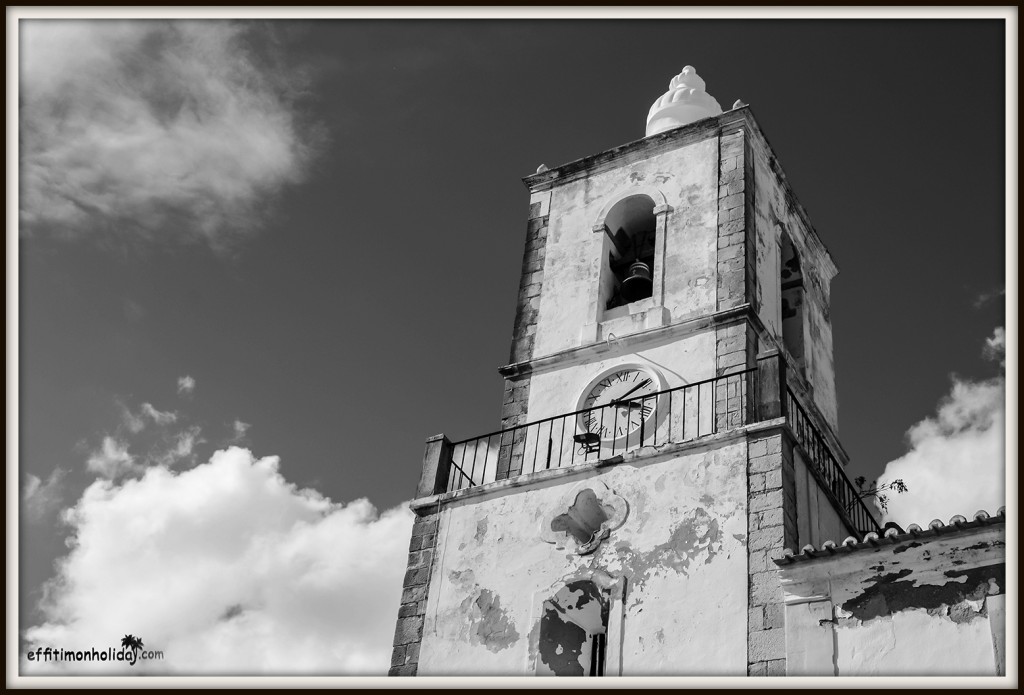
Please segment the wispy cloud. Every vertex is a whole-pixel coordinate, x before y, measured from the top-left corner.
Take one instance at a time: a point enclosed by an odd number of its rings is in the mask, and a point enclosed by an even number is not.
[[[75,672],[207,674],[386,674],[413,516],[404,505],[381,514],[365,499],[339,505],[311,490],[298,489],[281,476],[277,457],[256,459],[245,449],[231,448],[214,454],[209,461],[181,473],[159,466],[148,469],[140,478],[126,482],[96,481],[64,516],[75,534],[71,550],[59,564],[59,573],[48,589],[43,622],[25,631],[27,644],[85,648],[115,642],[127,631],[143,637],[147,648],[164,650],[165,661],[140,662],[134,667],[100,662],[63,665]],[[67,672],[60,664],[22,661],[22,673]]]
[[[55,468],[45,482],[39,477],[31,474],[27,474],[22,496],[22,511],[25,519],[32,522],[38,522],[57,509],[63,501],[63,482],[66,472],[60,468]]]
[[[179,395],[191,395],[196,386],[196,380],[192,377],[187,375],[178,378],[177,383],[177,391]]]
[[[128,450],[128,443],[112,436],[104,436],[99,448],[91,453],[87,460],[86,465],[89,471],[105,478],[112,479],[141,472],[143,468],[136,462],[136,458]]]
[[[200,436],[201,427],[194,425],[166,437],[162,446],[158,446],[152,450],[147,458],[148,462],[154,465],[170,466],[185,461],[192,461],[195,446],[203,441]]]
[[[996,300],[1002,300],[1005,296],[1005,287],[1001,287],[981,293],[975,300],[975,308],[980,308]]]
[[[272,51],[255,49],[272,44],[267,25],[226,21],[147,21],[29,20],[20,22],[21,59],[19,80],[21,142],[20,219],[24,234],[46,233],[67,238],[89,237],[172,241],[204,240],[219,249],[260,226],[268,202],[286,186],[304,179],[320,129],[303,125],[297,102],[304,80],[302,73],[281,64]]]
[[[142,404],[141,409],[142,414],[151,419],[158,425],[165,425],[172,424],[177,421],[177,414],[169,411],[165,412],[158,410],[148,402]]]
[[[194,462],[194,447],[203,441],[200,426],[179,423],[180,418],[177,412],[160,410],[148,402],[143,402],[136,413],[124,403],[119,403],[121,413],[120,424],[110,432],[104,434],[98,447],[89,454],[86,463],[87,470],[103,478],[112,479],[140,475],[149,467],[157,465],[168,466],[185,461]]]
[[[243,441],[246,437],[247,433],[251,426],[251,425],[240,420],[236,419],[233,424],[233,436],[231,440],[232,443],[237,443]]]
[[[1005,354],[1006,344],[1005,329],[1002,327],[997,327],[992,336],[986,339],[986,341],[983,352],[984,356],[988,359],[999,362],[1001,367],[1005,367]]]
[[[1005,502],[1005,377],[1001,375],[988,380],[972,381],[954,377],[950,393],[939,403],[936,414],[915,424],[907,432],[909,452],[888,464],[880,480],[903,479],[910,489],[908,493],[889,496],[886,521],[894,521],[905,527],[911,523],[926,524],[936,518],[945,521],[958,514],[969,517],[981,508],[992,513]],[[1004,363],[1005,331],[999,327],[986,342],[984,353],[990,359]]]
[[[133,413],[124,403],[120,404],[121,414],[121,424],[129,433],[136,434],[142,431],[145,427],[146,423],[141,413],[137,414]]]

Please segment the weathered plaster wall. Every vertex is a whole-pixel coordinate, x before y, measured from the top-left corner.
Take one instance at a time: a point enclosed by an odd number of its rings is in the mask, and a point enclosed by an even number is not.
[[[799,254],[803,272],[805,293],[804,350],[804,377],[812,388],[814,401],[834,431],[838,432],[838,406],[836,392],[830,308],[830,283],[834,274],[834,264],[799,211],[799,204],[788,188],[781,167],[765,141],[759,137],[750,137],[747,153],[751,160],[754,175],[753,188],[753,223],[756,241],[756,284],[754,290],[759,316],[765,325],[782,343],[780,279],[780,242],[782,230],[786,231]]]
[[[878,547],[784,566],[780,573],[786,597],[786,633],[790,675],[831,674],[843,676],[880,675],[996,675],[1000,669],[997,645],[1003,640],[1002,597],[1005,592],[1005,525],[958,532],[951,528],[949,535],[895,544],[881,542]]]
[[[626,161],[621,167],[556,184],[551,193],[544,272],[545,291],[540,300],[534,355],[545,355],[607,338],[608,332],[619,336],[663,323],[661,312],[650,307],[651,318],[609,318],[607,327],[586,327],[606,319],[603,307],[598,306],[602,269],[607,263],[606,234],[593,230],[616,201],[633,194],[650,195],[657,206],[668,205],[663,254],[663,268],[655,268],[655,283],[663,283],[664,308],[671,322],[714,312],[716,296],[715,277],[718,201],[718,138],[711,137],[635,161]]]
[[[798,448],[794,448],[796,491],[796,504],[798,535],[796,550],[809,544],[818,549],[826,541],[832,541],[839,544],[852,534],[840,517],[825,492],[809,470],[807,464]]]
[[[996,676],[994,653],[988,616],[984,612],[984,601],[980,600],[964,609],[979,617],[964,622],[956,622],[945,616],[930,615],[926,609],[911,609],[855,626],[843,625],[836,627],[837,656],[836,661],[838,675],[879,676]]]
[[[741,437],[698,448],[669,459],[654,457],[620,465],[451,505],[441,512],[436,560],[430,586],[419,664],[419,674],[531,675],[537,671],[537,643],[544,603],[572,578],[608,575],[625,578],[624,599],[613,601],[610,610],[622,617],[608,654],[622,654],[608,666],[607,674],[640,675],[667,674],[706,675],[746,673],[747,592],[746,443]],[[625,519],[591,554],[581,555],[542,540],[542,523],[565,510],[559,507],[567,491],[582,480],[603,483],[629,505]]]

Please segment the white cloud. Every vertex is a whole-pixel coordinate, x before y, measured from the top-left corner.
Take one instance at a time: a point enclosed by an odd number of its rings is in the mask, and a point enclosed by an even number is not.
[[[129,453],[127,443],[110,436],[104,436],[100,449],[92,452],[87,460],[87,470],[103,477],[111,479],[140,472],[142,468],[136,461],[134,456]]]
[[[122,419],[122,424],[131,434],[137,434],[145,428],[145,422],[141,415],[137,415],[131,412],[129,408],[121,403]]]
[[[114,646],[126,632],[143,637],[146,648],[163,650],[166,660],[127,665],[75,664],[74,672],[156,673],[195,674],[387,674],[412,518],[405,506],[379,514],[365,498],[340,506],[313,491],[296,489],[279,474],[277,457],[254,459],[248,450],[233,448],[215,453],[208,462],[179,473],[160,466],[148,469],[142,477],[118,484],[104,480],[93,483],[64,518],[74,530],[74,542],[42,607],[46,621],[25,631],[28,645],[74,648]],[[61,670],[58,666],[21,660],[24,674]]]
[[[56,467],[44,483],[38,476],[27,474],[22,497],[22,510],[24,517],[30,521],[40,521],[50,513],[59,507],[62,501],[62,485],[65,474],[64,470]]]
[[[270,52],[259,53],[253,48],[269,29],[263,24],[222,21],[151,21],[29,20],[20,22],[20,124],[21,130],[20,219],[24,233],[48,232],[67,237],[116,234],[123,238],[206,240],[216,248],[260,226],[267,200],[284,187],[304,178],[317,130],[302,127],[295,101],[304,79],[300,73],[272,64]]]
[[[999,362],[1001,366],[1005,367],[1005,329],[1002,327],[997,327],[992,336],[986,339],[986,343],[983,352],[984,356],[988,359]]]
[[[240,420],[236,419],[233,424],[233,435],[232,442],[235,443],[242,441],[246,436],[247,432],[251,427],[251,423],[246,423]]]
[[[177,419],[177,414],[173,412],[163,412],[158,410],[149,403],[143,403],[141,407],[141,413],[150,418],[158,425],[164,425],[173,424]]]
[[[189,395],[194,391],[196,384],[195,379],[187,375],[178,378],[177,383],[177,391],[179,395]]]
[[[951,391],[939,404],[936,415],[915,424],[906,432],[911,451],[887,465],[879,481],[903,479],[910,490],[905,494],[889,494],[888,511],[884,516],[886,521],[894,521],[904,527],[913,522],[923,526],[935,518],[947,522],[954,515],[962,515],[970,519],[977,510],[984,510],[992,514],[1005,503],[1005,378],[1001,376],[983,381],[968,381],[954,378]],[[1005,333],[1000,327],[986,343],[986,354],[999,359],[1005,348]]]
[[[148,458],[151,463],[164,466],[170,466],[187,459],[191,459],[195,445],[205,440],[200,439],[201,428],[194,425],[174,434],[168,438],[168,445],[161,450],[154,451]]]
[[[995,300],[1000,299],[1005,297],[1005,287],[1001,287],[979,294],[975,301],[975,308],[980,308]]]

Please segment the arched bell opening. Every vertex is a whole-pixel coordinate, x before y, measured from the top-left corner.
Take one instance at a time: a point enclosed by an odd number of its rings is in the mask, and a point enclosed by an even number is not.
[[[781,293],[781,319],[784,345],[791,356],[801,365],[804,360],[804,315],[805,311],[804,282],[799,255],[787,233],[783,231],[781,237],[780,289]]]
[[[605,230],[612,241],[608,259],[608,270],[613,282],[605,308],[610,309],[632,303],[652,296],[655,277],[655,247],[657,223],[654,212],[655,202],[648,195],[636,195],[625,198],[614,205],[605,218]]]

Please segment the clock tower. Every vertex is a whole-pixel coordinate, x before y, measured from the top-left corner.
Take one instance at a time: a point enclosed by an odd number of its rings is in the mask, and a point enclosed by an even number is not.
[[[391,675],[784,675],[787,661],[783,593],[774,562],[788,549],[879,529],[844,472],[848,457],[838,442],[829,286],[838,269],[797,199],[750,108],[738,102],[724,113],[692,67],[685,67],[650,109],[645,138],[524,178],[530,197],[525,248],[509,363],[499,370],[506,382],[499,431],[456,442],[440,434],[427,440],[392,662]]]

